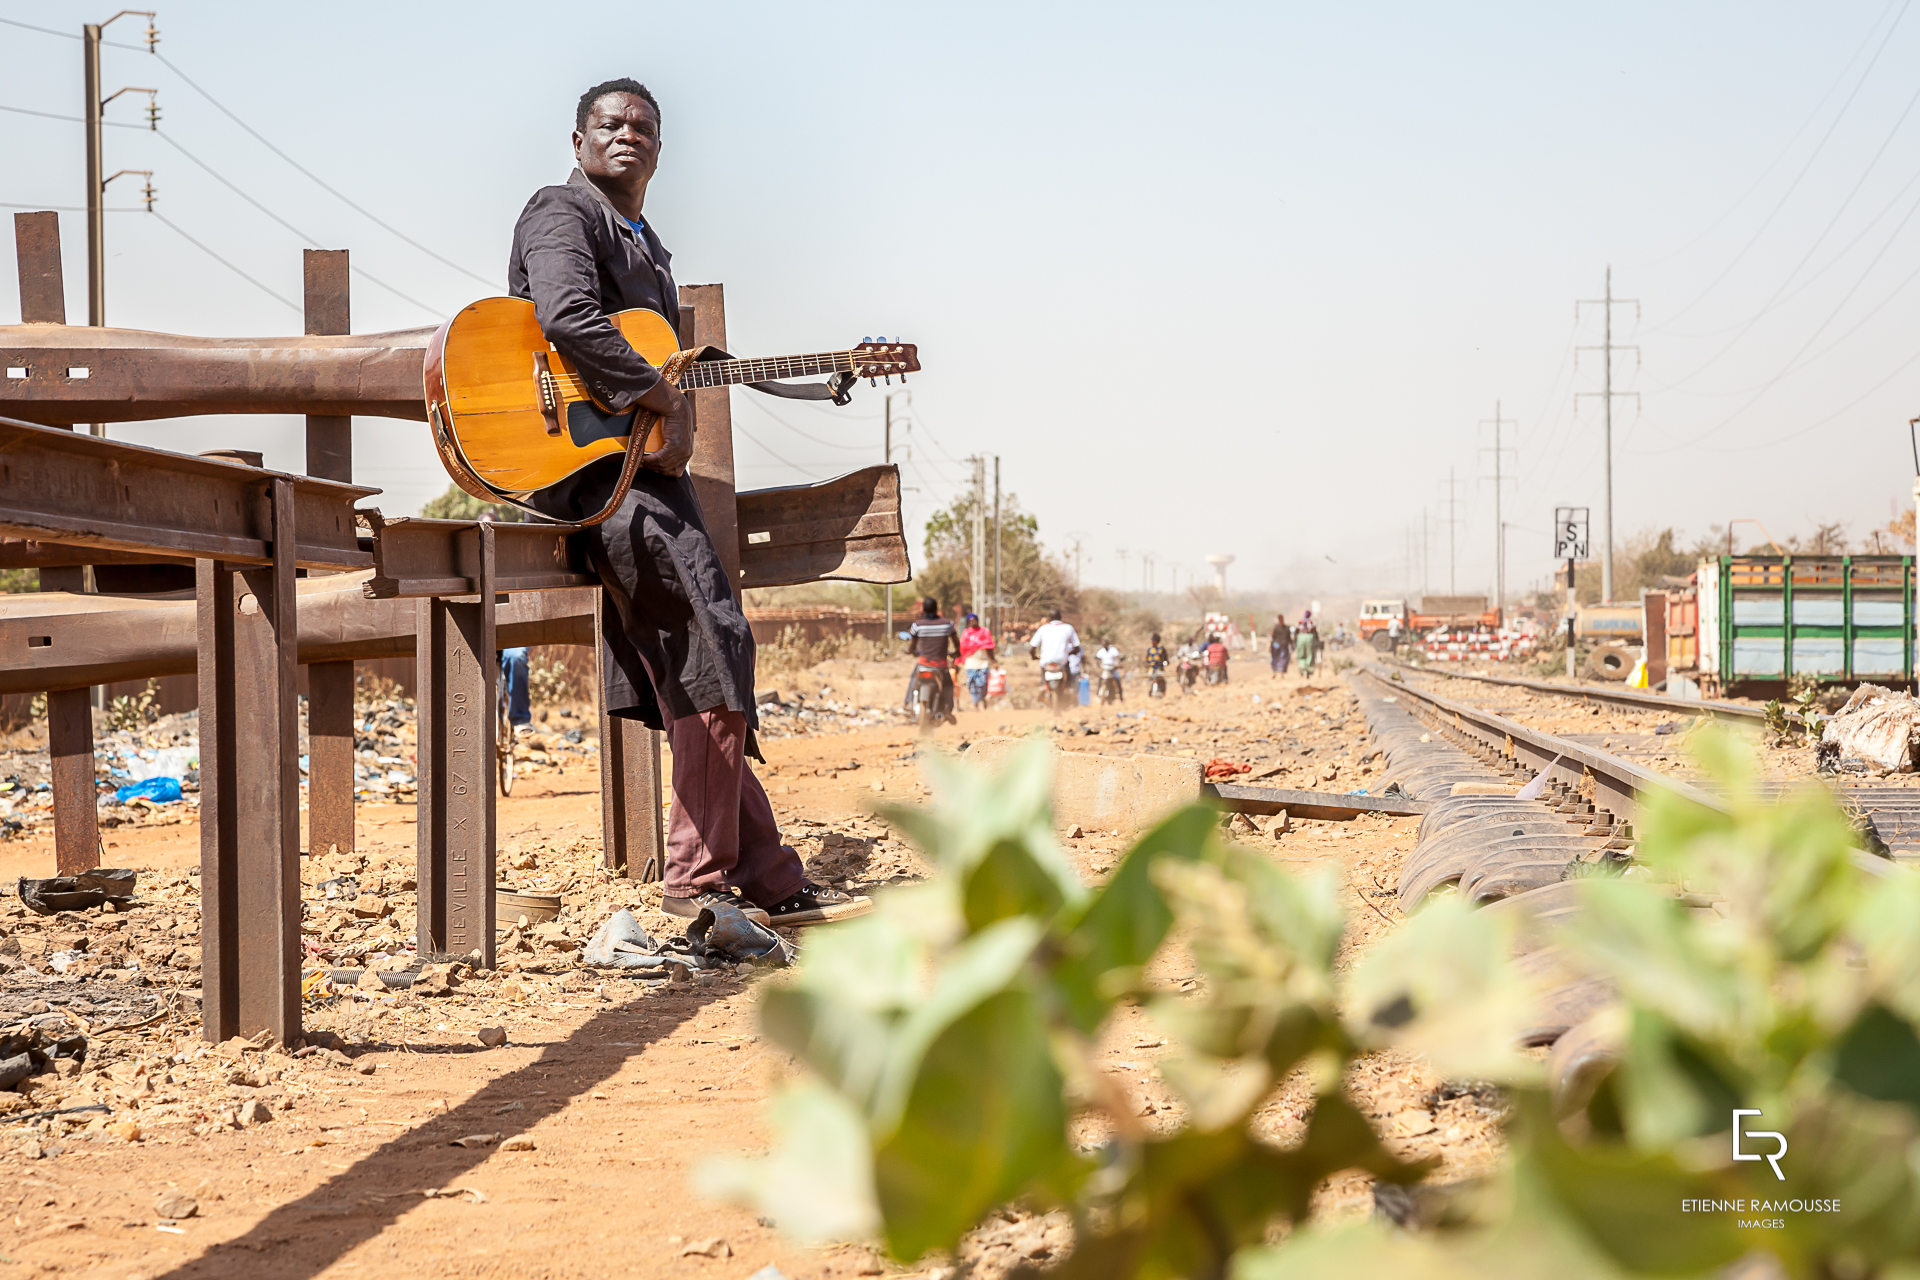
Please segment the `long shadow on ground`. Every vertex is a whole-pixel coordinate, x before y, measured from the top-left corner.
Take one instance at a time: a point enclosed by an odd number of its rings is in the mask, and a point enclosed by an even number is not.
[[[707,1005],[732,993],[653,994],[599,1013],[564,1040],[550,1044],[536,1060],[490,1082],[468,1100],[396,1137],[295,1201],[276,1208],[245,1234],[210,1246],[206,1252],[164,1274],[157,1280],[186,1280],[243,1275],[289,1280],[318,1275],[363,1243],[378,1236],[420,1202],[418,1194],[425,1186],[448,1186],[487,1160],[496,1148],[464,1148],[450,1145],[454,1140],[478,1132],[496,1132],[502,1140],[529,1129],[616,1074],[628,1059],[668,1036]],[[617,1033],[620,1047],[594,1044],[594,1036]],[[496,1108],[519,1101],[525,1109],[496,1115]],[[546,1098],[529,1099],[534,1088],[547,1090]],[[396,1167],[393,1157],[403,1151],[410,1157]],[[325,1218],[323,1231],[315,1231],[316,1218]],[[298,1239],[299,1250],[280,1249]],[[254,1255],[243,1260],[236,1251]]]

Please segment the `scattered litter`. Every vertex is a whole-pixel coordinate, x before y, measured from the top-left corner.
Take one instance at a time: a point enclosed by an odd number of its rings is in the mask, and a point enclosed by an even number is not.
[[[114,795],[115,802],[124,804],[137,799],[162,804],[177,802],[185,797],[179,777],[153,777],[116,788]]]
[[[500,1136],[496,1133],[481,1133],[468,1135],[451,1141],[449,1145],[457,1146],[465,1148],[479,1148],[494,1145]]]
[[[1822,770],[1909,772],[1914,769],[1916,740],[1920,740],[1920,703],[1913,696],[1872,684],[1862,684],[1835,715],[1826,722],[1816,749],[1816,761]]]
[[[715,906],[704,907],[686,931],[695,955],[703,958],[783,966],[790,962],[795,952],[793,946],[770,929],[757,924],[731,903],[722,901]]]
[[[593,936],[587,945],[583,957],[586,963],[597,968],[654,967],[665,962],[659,957],[659,944],[643,930],[630,910],[622,907]]]
[[[1207,762],[1204,771],[1205,778],[1210,781],[1219,781],[1243,774],[1252,772],[1252,765],[1231,761],[1216,756]]]
[[[489,1202],[489,1198],[477,1188],[469,1187],[449,1187],[447,1188],[430,1188],[423,1190],[422,1195],[428,1198],[442,1198],[451,1199],[463,1196],[469,1197],[469,1203],[484,1204]]]
[[[136,871],[129,869],[96,869],[78,875],[33,879],[23,877],[18,880],[17,891],[23,903],[36,914],[51,915],[61,911],[83,911],[103,905],[109,900],[123,901],[134,893]]]
[[[714,1237],[689,1242],[680,1249],[679,1257],[698,1256],[724,1260],[733,1256],[733,1250],[724,1238]]]

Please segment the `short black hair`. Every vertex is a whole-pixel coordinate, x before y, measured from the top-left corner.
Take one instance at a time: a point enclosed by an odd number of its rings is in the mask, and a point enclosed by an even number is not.
[[[939,605],[936,599],[930,596],[922,599],[922,614],[927,617],[934,617],[938,615]]]
[[[1054,621],[1062,620],[1062,609],[1055,607],[1049,610],[1049,620]]]
[[[619,93],[629,94],[643,100],[653,107],[657,121],[660,117],[660,108],[656,99],[644,85],[629,77],[623,77],[598,84],[586,91],[577,103],[575,131],[583,131],[588,116],[594,104],[604,96]]]

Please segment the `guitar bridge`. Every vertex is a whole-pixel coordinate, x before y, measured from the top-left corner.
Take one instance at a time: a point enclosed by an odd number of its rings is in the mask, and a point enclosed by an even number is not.
[[[545,423],[547,436],[558,437],[562,432],[560,414],[561,398],[550,369],[547,352],[534,352],[533,356],[534,378],[541,415]]]

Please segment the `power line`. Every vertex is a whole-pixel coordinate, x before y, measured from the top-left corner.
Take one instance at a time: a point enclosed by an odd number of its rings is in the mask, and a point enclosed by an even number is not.
[[[314,248],[320,247],[320,242],[281,217],[184,147],[168,133],[155,129],[155,133],[183,155],[268,217]],[[440,311],[410,296],[358,266],[350,266],[351,271],[433,316],[441,315]]]
[[[500,289],[498,281],[487,278],[440,254],[402,232],[347,196],[294,159],[213,96],[164,55],[149,47],[102,40],[103,44],[150,54],[244,131],[290,166],[355,211],[418,251],[492,289]],[[1,23],[53,36],[78,40],[81,36],[1,17]],[[356,272],[385,288],[392,288],[354,267]],[[433,314],[440,313],[415,302]]]
[[[352,209],[415,249],[443,264],[491,288],[500,288],[498,282],[476,273],[413,239],[353,200],[298,162],[215,98],[167,58],[156,51],[152,55],[184,82],[251,136],[293,168]]]
[[[320,247],[319,242],[270,209],[186,148],[169,133],[155,129],[142,129],[154,133],[237,195],[311,247]],[[416,299],[357,265],[351,265],[351,271],[432,316],[438,317],[442,314],[440,310]],[[72,123],[86,123],[80,118],[4,105],[0,105],[0,110]],[[117,127],[141,129],[140,125],[106,122]],[[255,284],[260,284],[238,268],[232,267],[236,272]],[[285,298],[269,289],[269,293],[284,302]],[[67,211],[85,211],[77,208]]]
[[[791,462],[777,453],[736,423],[733,428],[751,443],[779,463],[816,480],[822,478],[816,472]]]
[[[1903,0],[1900,11],[1841,107],[1803,166],[1754,234],[1701,293],[1669,318],[1668,324],[1678,319],[1706,298],[1733,270],[1764,234],[1795,192],[1821,154],[1863,87],[1905,15],[1912,0]]]
[[[753,406],[778,424],[797,435],[815,444],[825,447],[857,452],[870,452],[871,445],[849,445],[817,438],[786,421],[760,402],[763,397],[753,396],[744,398],[744,402]]]
[[[237,275],[298,313],[305,313],[300,305],[285,297],[223,257],[155,210],[153,217]]]

